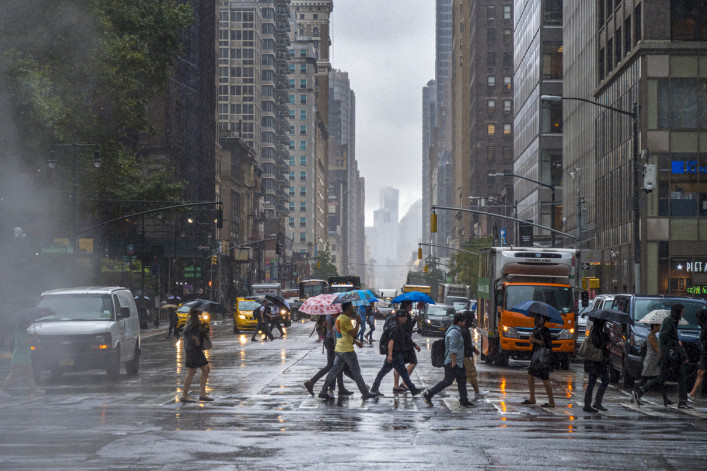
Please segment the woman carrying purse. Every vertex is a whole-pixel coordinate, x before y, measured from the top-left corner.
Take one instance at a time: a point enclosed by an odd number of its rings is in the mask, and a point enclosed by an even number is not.
[[[604,330],[605,320],[601,319],[594,319],[589,337],[585,341],[581,349],[585,359],[584,366],[585,372],[589,374],[587,387],[585,391],[583,412],[590,412],[606,411],[602,404],[603,397],[609,383],[610,375],[607,367],[609,355],[609,350],[610,340],[608,335]],[[598,379],[601,379],[601,384],[598,389],[595,400],[592,406],[592,397],[593,391]]]
[[[188,396],[192,380],[198,368],[201,369],[199,401],[213,401],[213,399],[206,394],[206,384],[210,370],[210,366],[204,354],[203,347],[204,334],[199,316],[198,310],[190,310],[188,319],[183,334],[184,349],[186,356],[185,364],[187,371],[184,381],[184,385],[182,395],[180,401],[185,403],[196,402]]]
[[[550,361],[541,368],[529,367],[527,376],[529,391],[529,397],[522,404],[536,404],[535,391],[535,383],[534,378],[536,377],[542,380],[549,400],[541,407],[555,408],[554,398],[549,378],[550,366]],[[529,339],[533,347],[534,356],[541,348],[546,348],[548,353],[552,351],[552,338],[549,330],[545,325],[546,318],[540,315],[536,315],[535,320],[535,326]]]

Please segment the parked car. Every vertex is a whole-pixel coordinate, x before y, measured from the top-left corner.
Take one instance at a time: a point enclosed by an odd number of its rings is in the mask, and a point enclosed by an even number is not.
[[[435,333],[444,335],[447,329],[452,325],[454,316],[456,314],[455,307],[442,304],[426,304],[419,310],[418,317],[418,332],[422,335],[426,335]]]
[[[252,298],[246,298],[240,297],[237,298],[233,313],[234,319],[234,333],[240,330],[249,330],[254,329],[257,325],[257,311],[261,305]]]
[[[390,316],[394,315],[397,309],[397,305],[383,301],[379,301],[381,302],[376,303],[377,317],[386,318]]]
[[[39,379],[41,370],[49,370],[54,378],[58,378],[66,371],[105,369],[110,378],[115,379],[119,377],[121,366],[125,365],[126,372],[133,377],[138,373],[141,348],[138,312],[131,290],[123,287],[87,287],[59,289],[43,292],[36,307],[49,308],[57,313],[36,320],[30,327],[30,333],[38,335],[31,346],[31,356],[35,380]]]
[[[590,300],[588,306],[581,309],[578,314],[577,323],[577,328],[578,332],[576,346],[578,350],[581,345],[589,334],[591,327],[591,319],[590,319],[582,315],[592,310],[599,309],[606,309],[610,308],[614,298],[614,295],[610,294],[603,294],[601,295],[597,295],[594,299]]]
[[[612,322],[607,323],[607,327],[611,341],[610,350],[610,370],[612,381],[621,381],[622,386],[626,388],[633,386],[634,380],[641,377],[643,360],[646,349],[642,349],[651,326],[639,322],[644,316],[655,310],[669,310],[674,303],[682,303],[685,307],[685,313],[683,318],[688,324],[678,326],[678,335],[687,354],[692,370],[699,360],[700,352],[699,340],[700,336],[700,329],[696,316],[696,312],[701,309],[707,309],[707,300],[684,297],[661,295],[647,295],[617,294],[614,299],[611,307],[618,310],[629,313],[632,321],[628,326]]]

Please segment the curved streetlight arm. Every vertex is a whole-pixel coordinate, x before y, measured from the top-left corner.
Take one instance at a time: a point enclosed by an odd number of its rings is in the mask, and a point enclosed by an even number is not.
[[[583,98],[577,97],[568,97],[549,95],[542,95],[541,98],[542,101],[557,101],[568,100],[585,102],[606,109],[623,114],[629,116],[634,119],[637,119],[637,113],[634,111],[629,111],[607,105],[602,104],[595,101]]]
[[[446,249],[458,251],[471,254],[474,255],[480,255],[476,252],[475,252],[463,249],[451,247],[449,246],[441,245],[426,243],[421,243],[423,242],[417,244],[420,246],[426,246],[442,248],[446,248]]]
[[[543,183],[523,176],[514,174],[498,173],[489,173],[488,176],[497,176],[512,177],[522,179],[550,189],[554,191],[554,186],[552,185]]]

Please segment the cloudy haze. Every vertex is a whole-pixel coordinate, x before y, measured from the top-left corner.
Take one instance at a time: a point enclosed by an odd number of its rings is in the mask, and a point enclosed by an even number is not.
[[[434,79],[435,15],[435,0],[335,0],[332,21],[332,67],[348,72],[352,88],[356,95],[356,156],[361,174],[366,180],[366,224],[373,225],[372,212],[379,208],[380,189],[387,186],[398,188],[400,192],[399,214],[405,214],[412,203],[421,197],[421,131],[422,89],[430,79]]]

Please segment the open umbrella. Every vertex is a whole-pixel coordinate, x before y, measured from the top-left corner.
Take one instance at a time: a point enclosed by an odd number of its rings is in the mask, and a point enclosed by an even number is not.
[[[639,323],[648,324],[662,324],[663,320],[670,315],[670,310],[659,309],[651,311],[638,321]],[[679,322],[680,325],[687,325],[688,323],[683,317]]]
[[[285,309],[289,311],[291,310],[289,303],[282,297],[278,295],[265,294],[265,299],[266,299],[276,305],[281,309]]]
[[[174,309],[178,308],[178,306],[174,304],[164,304],[159,307],[162,309],[169,309],[174,308]]]
[[[337,296],[337,294],[322,294],[308,298],[303,303],[298,310],[301,312],[313,316],[317,316],[342,313],[341,304],[332,304],[332,302]]]
[[[596,310],[592,310],[582,314],[582,317],[587,317],[595,319],[602,319],[608,321],[616,322],[622,324],[630,324],[631,320],[630,315],[624,312],[618,310],[612,309],[600,309]]]
[[[228,312],[222,304],[215,301],[198,299],[187,303],[183,304],[194,310],[204,312],[208,312],[212,314],[222,314],[227,316]]]
[[[353,305],[358,306],[365,305],[371,302],[377,301],[377,298],[368,290],[352,290],[347,292],[339,293],[332,303],[341,304],[348,302],[351,302]]]
[[[428,295],[422,292],[418,291],[411,291],[402,294],[394,298],[391,302],[393,304],[398,304],[404,301],[412,301],[413,303],[418,302],[423,302],[427,304],[436,304],[434,300]]]
[[[57,313],[54,309],[41,307],[35,307],[16,312],[12,317],[12,322],[15,324],[20,324],[24,322],[32,322],[38,319],[54,315]]]
[[[541,301],[526,301],[510,308],[510,311],[517,312],[530,317],[533,317],[538,315],[546,318],[553,323],[564,324],[564,320],[559,312],[553,307]]]
[[[166,300],[174,302],[179,301],[181,301],[181,297],[171,294],[165,294],[164,297]]]

